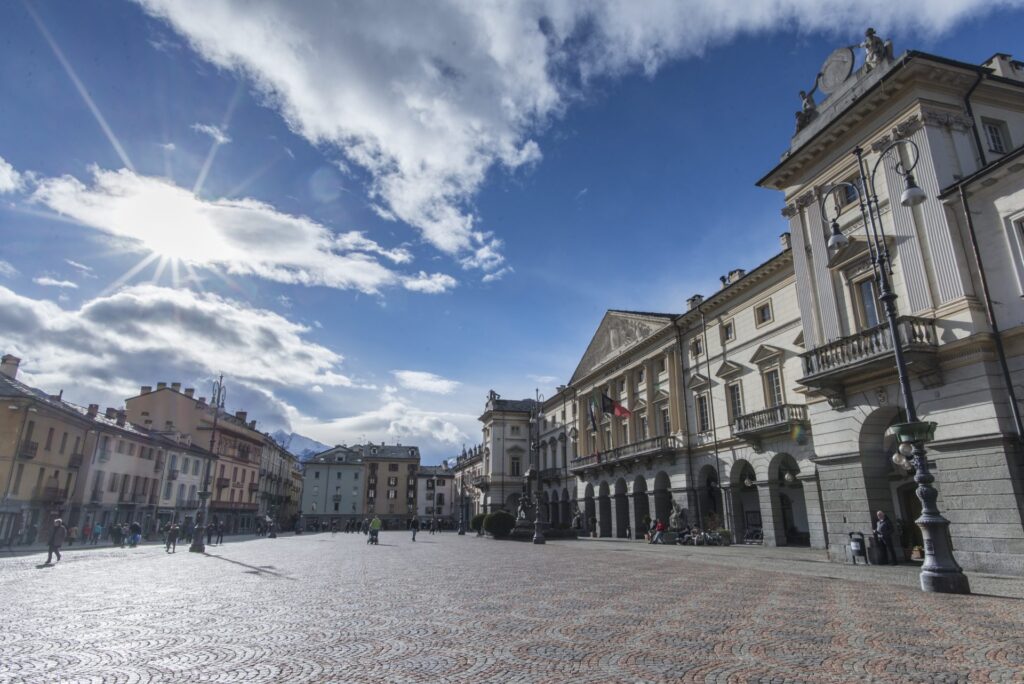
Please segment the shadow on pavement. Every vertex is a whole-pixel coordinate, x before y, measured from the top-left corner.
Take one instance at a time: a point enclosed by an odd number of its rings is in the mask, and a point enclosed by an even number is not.
[[[296,579],[287,575],[262,568],[257,566],[253,566],[242,562],[221,556],[214,555],[209,553],[202,554],[210,558],[214,558],[247,568],[250,574],[269,575],[283,579],[294,580]]]

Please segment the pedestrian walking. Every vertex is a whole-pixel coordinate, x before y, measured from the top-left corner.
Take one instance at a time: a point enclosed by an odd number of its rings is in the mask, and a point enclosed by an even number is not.
[[[206,540],[207,545],[211,545],[213,537],[214,531],[214,525],[212,522],[206,524],[205,528],[207,541]]]
[[[176,544],[179,534],[179,526],[175,523],[170,525],[167,531],[166,538],[166,552],[171,553],[176,552]]]
[[[137,546],[140,543],[142,534],[142,526],[138,521],[133,521],[129,527],[129,546],[133,548]]]
[[[48,555],[45,564],[51,564],[52,556],[56,555],[57,561],[61,561],[61,556],[60,549],[66,539],[68,530],[63,524],[62,519],[58,518],[53,521],[48,543]]]
[[[876,514],[876,521],[874,527],[874,536],[879,552],[878,563],[896,565],[898,564],[892,539],[894,531],[892,523],[883,511],[879,510]]]
[[[217,545],[221,545],[223,542],[225,526],[223,521],[219,521],[217,528]]]
[[[103,535],[104,529],[103,525],[97,522],[97,523],[93,525],[92,531],[91,544],[95,546],[98,544]]]
[[[416,540],[416,534],[420,527],[418,517],[413,517],[410,521],[409,527],[411,531],[411,539],[414,543]]]
[[[91,522],[87,520],[82,528],[81,544],[85,545],[89,544],[91,541],[93,530]]]

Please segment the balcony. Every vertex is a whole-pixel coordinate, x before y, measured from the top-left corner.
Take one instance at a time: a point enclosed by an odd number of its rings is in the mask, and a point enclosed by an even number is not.
[[[805,426],[809,425],[806,405],[782,404],[777,406],[741,415],[736,418],[733,425],[733,435],[753,445],[755,451],[760,451],[762,438],[771,435],[790,433],[795,426]]]
[[[104,463],[110,460],[111,456],[111,452],[108,450],[102,450],[97,453],[97,461],[100,463]]]
[[[159,459],[157,459],[154,463],[154,472],[161,472],[164,466],[164,461]]]
[[[135,493],[131,498],[131,503],[138,505],[143,505],[147,503],[148,498],[146,494]]]
[[[230,479],[226,477],[218,477],[216,480],[216,488],[221,489],[227,488],[230,484]]]
[[[652,461],[656,458],[665,457],[674,459],[676,451],[684,446],[680,440],[673,435],[650,438],[626,445],[604,452],[576,458],[569,463],[569,471],[582,478],[587,470],[602,467],[613,469],[617,465],[623,465],[628,469],[636,462],[643,460]]]
[[[172,469],[168,471],[168,481],[176,481],[179,476],[179,469]]]
[[[887,324],[882,324],[818,347],[802,354],[805,376],[798,381],[809,388],[827,396],[835,408],[844,405],[844,385],[849,382],[862,380],[868,376],[883,373],[895,374],[892,340]],[[935,372],[938,342],[934,319],[927,319],[910,316],[902,316],[897,319],[897,328],[905,358],[911,371],[921,374]]]
[[[76,453],[69,456],[68,467],[72,469],[76,469],[80,468],[82,464],[84,459],[83,454],[80,453]]]
[[[248,491],[251,492],[257,492],[259,488],[259,483],[254,481],[248,484]]]
[[[255,511],[259,508],[257,503],[239,502],[215,502],[211,504],[211,508],[224,510],[224,509],[236,511]]]
[[[540,480],[545,482],[556,481],[560,479],[563,472],[562,468],[555,467],[551,468],[546,468],[541,470],[539,474]]]
[[[46,486],[38,489],[36,499],[43,502],[47,502],[51,503],[62,502],[67,499],[67,490],[54,486]]]
[[[103,498],[103,491],[99,490],[95,490],[91,492],[89,500],[90,500],[90,503],[95,503],[97,504],[102,502]]]
[[[474,487],[481,490],[488,490],[490,483],[490,476],[486,475],[479,475],[473,476],[470,480],[470,484]]]
[[[342,495],[337,495],[337,494],[332,496],[332,501],[336,503],[340,503],[342,500]]]
[[[38,450],[38,442],[24,442],[18,452],[19,457],[28,460],[33,459],[36,457]]]

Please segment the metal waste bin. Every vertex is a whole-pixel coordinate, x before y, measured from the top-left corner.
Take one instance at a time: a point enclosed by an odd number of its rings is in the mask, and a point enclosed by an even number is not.
[[[851,532],[849,535],[849,546],[851,559],[853,564],[858,565],[857,561],[858,557],[863,558],[865,565],[869,564],[869,559],[867,553],[867,547],[864,534],[860,532]]]

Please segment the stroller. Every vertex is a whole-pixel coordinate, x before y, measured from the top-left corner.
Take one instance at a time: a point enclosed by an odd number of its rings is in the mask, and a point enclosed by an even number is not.
[[[367,540],[367,544],[371,544],[378,545],[378,538],[379,530],[373,529],[369,529],[369,535]]]

